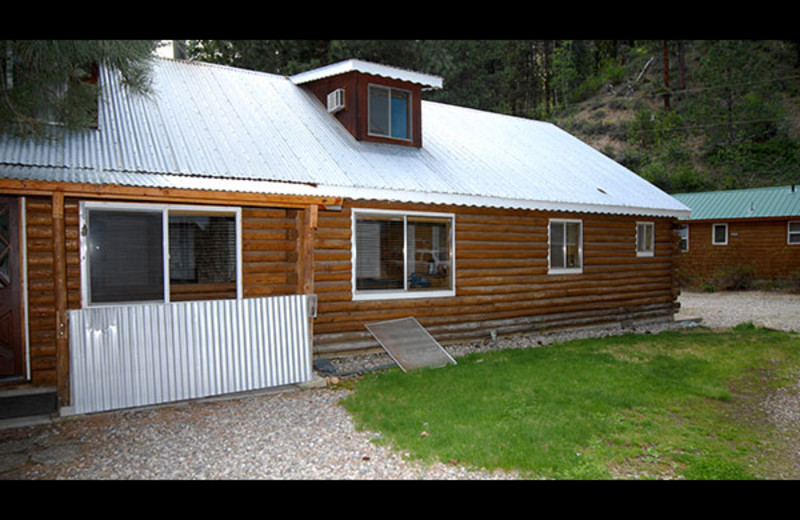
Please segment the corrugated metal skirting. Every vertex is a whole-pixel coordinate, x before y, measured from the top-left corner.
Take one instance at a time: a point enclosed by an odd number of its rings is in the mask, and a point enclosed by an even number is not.
[[[71,359],[72,402],[75,413],[87,413],[184,400],[306,382],[312,378],[312,365],[308,294],[278,297],[102,307],[69,311],[69,336]]]

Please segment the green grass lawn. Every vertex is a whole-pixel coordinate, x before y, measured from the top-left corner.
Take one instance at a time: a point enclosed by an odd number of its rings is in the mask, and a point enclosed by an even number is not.
[[[735,479],[769,478],[771,427],[754,401],[779,386],[794,384],[800,371],[800,339],[795,335],[743,325],[729,331],[717,332],[703,328],[650,335],[632,335],[569,342],[546,347],[494,351],[458,358],[458,365],[405,373],[396,368],[363,376],[343,403],[363,427],[381,433],[382,440],[423,460],[454,461],[475,468],[515,470],[530,478],[571,479],[640,478]]]

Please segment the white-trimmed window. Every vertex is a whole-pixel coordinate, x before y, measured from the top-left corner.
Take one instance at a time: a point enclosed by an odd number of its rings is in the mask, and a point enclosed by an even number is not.
[[[352,213],[353,299],[377,299],[455,296],[454,257],[454,214],[354,209]]]
[[[549,223],[548,232],[549,254],[549,274],[565,274],[582,272],[582,257],[583,253],[582,242],[582,220],[572,220],[552,219]]]
[[[143,302],[162,302],[207,299],[241,298],[241,212],[239,208],[93,202],[83,202],[81,210],[81,260],[83,301],[85,306]]]
[[[368,135],[406,140],[412,140],[411,109],[411,91],[377,85],[369,85],[368,118]]]
[[[689,248],[689,224],[681,224],[678,230],[680,252],[688,252]]]
[[[712,245],[728,245],[728,224],[713,224],[712,229]]]
[[[636,222],[636,254],[640,257],[653,257],[655,248],[654,241],[655,227],[653,222]]]
[[[790,221],[788,223],[787,234],[788,232],[787,240],[788,244],[800,244],[800,221]]]

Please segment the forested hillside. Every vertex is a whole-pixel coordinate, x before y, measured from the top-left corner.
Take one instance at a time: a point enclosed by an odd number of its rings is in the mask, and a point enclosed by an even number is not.
[[[426,94],[427,99],[553,122],[670,192],[751,187],[800,182],[800,40],[194,40],[184,42],[187,57],[287,75],[344,59],[359,58],[443,76],[444,89]]]

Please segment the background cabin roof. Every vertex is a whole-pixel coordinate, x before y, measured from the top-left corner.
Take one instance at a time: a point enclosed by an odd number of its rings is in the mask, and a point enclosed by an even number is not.
[[[691,220],[737,219],[748,218],[800,217],[800,186],[789,185],[773,187],[677,194],[673,196],[692,209]]]
[[[170,188],[203,189],[289,195],[311,195],[427,203],[664,216],[688,216],[688,208],[626,168],[552,124],[434,102],[422,101],[423,148],[357,141],[306,88],[283,76],[205,63],[156,59],[153,68],[154,95],[145,97],[128,94],[113,71],[101,69],[102,96],[99,109],[98,129],[80,133],[61,133],[55,140],[33,141],[0,135],[0,176],[8,178]]]

